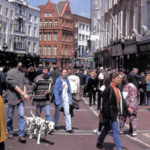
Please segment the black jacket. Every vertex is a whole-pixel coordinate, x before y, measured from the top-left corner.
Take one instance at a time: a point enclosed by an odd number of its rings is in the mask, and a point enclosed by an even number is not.
[[[98,80],[95,78],[96,79],[89,78],[87,85],[87,89],[89,92],[93,92],[95,87],[97,89],[98,84]]]
[[[123,109],[122,114],[119,109],[118,111],[117,104],[117,99],[114,91],[112,87],[110,85],[108,86],[107,86],[103,94],[103,101],[102,108],[101,112],[104,118],[112,121],[116,121],[117,119],[118,114],[120,111],[120,115],[126,115],[127,113],[128,106],[127,105],[123,98],[122,99],[122,109],[123,107],[122,111]]]

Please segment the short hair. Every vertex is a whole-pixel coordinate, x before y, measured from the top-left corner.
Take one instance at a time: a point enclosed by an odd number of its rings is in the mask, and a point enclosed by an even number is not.
[[[61,74],[64,70],[68,71],[67,70],[66,68],[62,68],[61,70]]]

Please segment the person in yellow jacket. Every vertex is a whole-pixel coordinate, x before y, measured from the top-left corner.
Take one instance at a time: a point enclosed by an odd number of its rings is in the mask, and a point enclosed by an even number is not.
[[[4,142],[6,139],[6,130],[5,121],[4,106],[3,100],[1,96],[0,97],[0,150],[5,150],[5,147]]]

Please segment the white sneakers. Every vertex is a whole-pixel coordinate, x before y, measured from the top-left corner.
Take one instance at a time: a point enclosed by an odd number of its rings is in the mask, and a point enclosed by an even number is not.
[[[93,130],[93,133],[99,135],[100,133],[97,128]]]
[[[133,137],[137,136],[137,132],[135,131],[133,131],[132,136],[135,136]]]

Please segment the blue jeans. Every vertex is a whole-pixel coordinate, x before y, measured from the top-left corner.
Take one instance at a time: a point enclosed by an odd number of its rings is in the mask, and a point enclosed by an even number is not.
[[[108,133],[108,132],[112,127],[113,135],[113,139],[116,146],[117,150],[121,150],[122,148],[122,144],[120,138],[119,128],[118,123],[117,121],[115,121],[111,122],[109,124],[109,122],[106,124],[98,138],[97,142],[99,143],[97,144],[102,144],[103,143],[105,138]]]
[[[40,117],[41,116],[42,108],[44,108],[45,115],[45,119],[49,121],[53,121],[52,120],[50,113],[50,105],[46,105],[42,106],[36,106],[36,116]]]
[[[72,130],[71,119],[70,110],[69,112],[70,108],[68,107],[70,107],[68,102],[66,101],[64,101],[63,104],[65,119],[66,127],[66,131],[71,130]],[[55,111],[54,118],[55,126],[57,126],[58,121],[59,117],[59,113],[61,109],[61,107],[55,105]]]
[[[25,134],[25,130],[24,132],[25,128],[25,124],[26,124],[24,116],[24,102],[20,102],[17,106],[18,117],[19,127],[18,135],[20,136],[24,136]],[[16,106],[8,106],[7,119],[7,129],[8,133],[13,133],[13,125],[12,127],[13,123],[13,118],[15,107]]]

